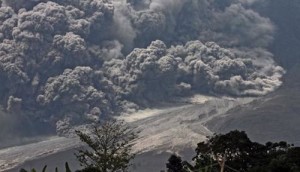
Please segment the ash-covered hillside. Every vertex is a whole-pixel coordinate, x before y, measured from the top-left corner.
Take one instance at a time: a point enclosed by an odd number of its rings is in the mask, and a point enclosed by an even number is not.
[[[276,34],[276,27],[268,17],[259,14],[257,6],[266,1],[244,0],[147,0],[140,1],[131,0],[2,0],[0,11],[0,102],[7,112],[21,115],[30,121],[37,121],[49,124],[59,131],[67,129],[71,126],[101,119],[122,112],[131,112],[151,104],[169,100],[177,96],[185,96],[197,93],[216,95],[243,96],[262,96],[273,91],[282,84],[281,79],[285,70],[274,62],[272,53],[267,50],[272,43]]]

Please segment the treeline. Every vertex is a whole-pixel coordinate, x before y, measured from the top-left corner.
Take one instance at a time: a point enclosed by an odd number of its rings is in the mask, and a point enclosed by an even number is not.
[[[183,160],[180,156],[174,154],[170,156],[166,163],[166,169],[160,172],[300,172],[300,148],[286,142],[269,142],[262,144],[251,141],[245,132],[236,130],[225,134],[218,134],[208,137],[206,141],[200,142],[195,150],[196,156],[190,161]],[[80,139],[87,145],[88,149],[84,149],[80,150],[75,154],[79,162],[83,169],[75,172],[127,172],[135,155],[131,153],[133,144],[137,137],[137,133],[123,122],[117,121],[108,121],[101,124],[92,125],[89,132],[77,131],[76,132]],[[65,166],[65,172],[71,172],[67,162]],[[29,172],[22,168],[19,172]],[[45,166],[42,172],[46,172],[47,166]],[[37,172],[33,168],[30,172]],[[57,167],[55,172],[58,172]]]
[[[196,154],[191,163],[182,160],[180,156],[174,155],[171,156],[166,164],[167,168],[167,172],[239,172],[300,172],[300,147],[296,147],[285,142],[268,142],[265,144],[261,144],[250,140],[245,132],[241,131],[232,131],[226,134],[219,134],[209,137],[207,141],[198,143],[196,150]]]

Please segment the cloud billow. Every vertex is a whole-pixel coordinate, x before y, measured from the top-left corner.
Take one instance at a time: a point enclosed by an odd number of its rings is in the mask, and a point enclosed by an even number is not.
[[[132,0],[33,0],[27,1],[3,0],[0,10],[0,86],[1,104],[10,110],[16,107],[33,116],[32,118],[47,121],[52,124],[57,124],[58,128],[69,128],[65,125],[73,125],[101,119],[116,113],[135,110],[141,107],[146,107],[153,102],[166,101],[176,96],[184,96],[196,93],[214,94],[236,96],[261,96],[273,91],[281,85],[281,78],[284,73],[283,69],[275,64],[271,54],[266,49],[273,39],[275,28],[269,19],[261,16],[251,8],[252,1],[233,0],[223,4],[219,1],[197,0],[136,1]]]

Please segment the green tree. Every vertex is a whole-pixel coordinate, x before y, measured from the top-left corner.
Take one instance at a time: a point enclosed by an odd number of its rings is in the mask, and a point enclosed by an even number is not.
[[[285,142],[281,142],[275,143],[269,142],[265,144],[261,144],[250,140],[245,132],[241,131],[232,131],[226,134],[216,134],[206,140],[206,141],[198,143],[196,150],[196,155],[193,159],[193,165],[190,164],[184,161],[181,163],[186,170],[187,168],[189,172],[197,172],[201,171],[218,172],[236,171],[243,172],[278,172],[299,172],[300,162],[300,148],[291,146]],[[179,161],[176,161],[176,166],[180,166]]]
[[[80,165],[88,169],[98,169],[99,172],[105,172],[126,171],[130,165],[130,161],[134,158],[135,154],[132,154],[132,148],[134,139],[136,139],[137,135],[131,128],[122,121],[111,120],[103,123],[93,124],[91,129],[89,132],[77,131],[76,132],[82,142],[86,144],[88,148],[79,150],[78,153],[75,154],[80,163]]]
[[[167,170],[168,168],[167,172],[185,172],[182,160],[181,161],[181,157],[178,156],[173,154],[173,156],[172,154],[168,160],[168,163],[166,164]]]
[[[226,134],[217,134],[212,137],[209,137],[207,141],[198,143],[196,150],[196,157],[193,159],[196,163],[196,168],[197,168],[209,165],[211,162],[220,164],[220,168],[225,168],[225,165],[229,166],[240,171],[245,171],[248,167],[252,165],[251,156],[255,156],[254,153],[260,150],[263,146],[257,143],[251,142],[245,132],[236,131],[232,131]]]

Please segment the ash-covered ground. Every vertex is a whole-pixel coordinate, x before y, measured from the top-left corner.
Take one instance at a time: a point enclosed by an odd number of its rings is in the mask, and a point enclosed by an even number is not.
[[[235,99],[227,97],[216,97],[197,95],[187,99],[177,100],[171,105],[169,104],[159,108],[143,110],[136,113],[128,114],[117,118],[123,120],[140,132],[139,138],[136,142],[134,148],[134,152],[138,154],[134,168],[137,170],[146,167],[152,169],[149,164],[159,162],[151,157],[148,162],[140,160],[144,159],[150,155],[165,158],[171,153],[187,154],[191,152],[198,142],[205,140],[206,136],[212,135],[212,131],[206,128],[206,123],[215,117],[223,114],[234,107],[242,106],[253,101],[253,98],[243,98]],[[40,142],[28,144],[22,146],[12,147],[0,150],[0,170],[5,171],[10,169],[15,170],[21,167],[32,167],[43,168],[40,162],[46,163],[48,158],[50,165],[56,164],[61,167],[64,163],[59,161],[70,160],[75,169],[79,167],[74,159],[74,155],[70,153],[75,148],[82,146],[82,143],[76,138],[52,137]],[[65,157],[54,160],[53,156],[56,157],[60,156]],[[159,165],[154,168],[164,168]],[[53,166],[49,168],[55,168]]]

